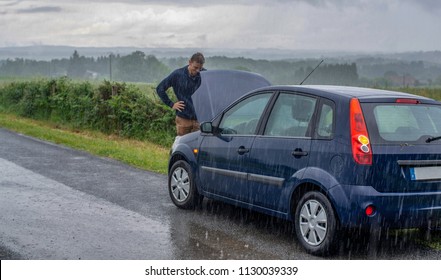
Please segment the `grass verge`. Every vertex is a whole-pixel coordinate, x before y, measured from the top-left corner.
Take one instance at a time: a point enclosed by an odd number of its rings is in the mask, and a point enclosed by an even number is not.
[[[0,127],[45,140],[70,147],[76,149],[85,151],[98,156],[111,158],[145,170],[166,174],[169,150],[163,147],[142,141],[124,139],[116,136],[111,136],[92,131],[77,131],[64,127],[42,121],[38,121],[0,112]]]

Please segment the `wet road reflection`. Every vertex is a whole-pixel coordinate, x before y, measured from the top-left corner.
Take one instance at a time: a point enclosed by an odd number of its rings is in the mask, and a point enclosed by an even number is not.
[[[402,231],[392,230],[379,237],[371,237],[368,233],[350,232],[342,236],[339,245],[339,249],[336,255],[323,258],[307,254],[296,240],[293,226],[290,222],[220,202],[205,199],[203,204],[198,210],[187,210],[175,209],[170,211],[171,241],[175,250],[174,254],[177,259],[291,259],[309,260],[320,259],[362,260],[369,259],[373,260],[382,259],[386,260],[393,259],[441,259],[441,251],[427,247],[427,240],[441,240],[441,233],[433,233],[428,239],[423,237],[419,230],[410,230]]]

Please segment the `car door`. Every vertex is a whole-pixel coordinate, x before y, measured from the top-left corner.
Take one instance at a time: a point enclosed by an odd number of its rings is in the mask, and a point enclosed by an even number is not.
[[[201,188],[205,191],[209,193],[236,200],[243,201],[247,199],[247,172],[249,161],[249,152],[255,137],[260,119],[272,95],[271,91],[253,95],[240,101],[225,112],[223,114],[218,127],[216,129],[218,133],[210,134],[204,137],[201,143],[199,151],[199,176],[201,183]]]
[[[281,92],[277,98],[262,134],[257,137],[254,142],[250,154],[250,161],[253,162],[252,168],[248,170],[249,176],[249,181],[248,190],[249,200],[253,205],[278,211],[285,213],[288,211],[285,197],[290,194],[287,187],[292,185],[293,181],[301,179],[302,175],[301,170],[307,166],[308,162],[311,143],[312,126],[314,118],[317,99],[314,97],[288,92]]]

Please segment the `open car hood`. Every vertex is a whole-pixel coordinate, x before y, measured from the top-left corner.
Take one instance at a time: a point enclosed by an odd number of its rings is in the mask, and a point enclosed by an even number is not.
[[[192,96],[199,122],[210,121],[223,110],[223,109],[243,95],[252,90],[262,87],[269,86],[270,84],[264,77],[258,74],[249,72],[234,70],[210,70],[201,72],[201,85]]]

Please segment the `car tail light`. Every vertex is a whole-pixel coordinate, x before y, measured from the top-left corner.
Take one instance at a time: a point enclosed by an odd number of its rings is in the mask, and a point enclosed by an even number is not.
[[[354,160],[359,164],[366,165],[372,165],[372,153],[367,129],[362,110],[358,99],[354,98],[350,102],[350,122],[351,134],[352,152]]]
[[[420,102],[419,100],[415,99],[399,98],[401,99],[396,99],[396,103],[411,104],[419,104]]]

